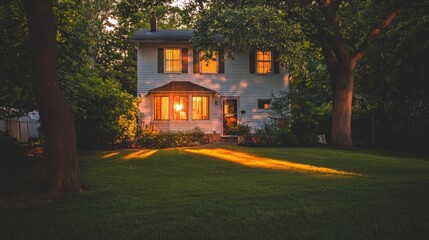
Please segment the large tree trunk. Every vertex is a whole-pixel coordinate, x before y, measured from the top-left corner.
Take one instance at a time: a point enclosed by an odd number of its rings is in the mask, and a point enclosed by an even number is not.
[[[335,91],[335,97],[333,106],[332,123],[331,140],[332,144],[337,145],[351,147],[352,145],[351,123],[352,109],[352,101],[354,82],[354,75],[355,67],[351,64],[346,64],[342,66],[339,66]]]
[[[58,79],[56,57],[56,29],[51,4],[49,0],[23,0],[27,15],[29,27],[29,34],[31,47],[33,88],[41,118],[42,127],[44,135],[44,163],[40,183],[41,190],[52,194],[56,194],[66,192],[77,192],[81,191],[81,185],[79,165],[77,151],[74,118],[68,107],[65,97],[58,84]]]
[[[350,55],[348,43],[342,35],[341,27],[337,17],[337,11],[342,1],[315,1],[316,4],[320,4],[320,9],[325,19],[325,23],[329,26],[327,31],[325,24],[317,24],[321,35],[319,39],[323,50],[322,52],[327,64],[334,95],[332,118],[331,143],[337,145],[351,147],[352,145],[351,125],[352,101],[354,82],[354,74],[357,64],[363,57],[367,49],[375,37],[379,35],[383,29],[387,27],[406,6],[410,5],[414,1],[408,0],[403,0],[396,4],[391,11],[387,12],[385,17],[372,28],[360,45],[357,52],[353,55]]]

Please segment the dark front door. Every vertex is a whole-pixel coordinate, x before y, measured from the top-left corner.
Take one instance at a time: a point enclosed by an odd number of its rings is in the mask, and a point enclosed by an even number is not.
[[[237,103],[237,99],[224,99],[223,102],[223,135],[230,135],[227,130],[232,127],[237,126],[237,115],[238,111],[237,109],[238,105]]]

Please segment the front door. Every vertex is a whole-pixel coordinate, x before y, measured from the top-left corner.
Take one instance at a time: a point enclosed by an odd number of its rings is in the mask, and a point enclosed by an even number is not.
[[[237,123],[238,103],[237,99],[223,99],[223,135],[231,135],[227,132],[229,128],[237,126]]]

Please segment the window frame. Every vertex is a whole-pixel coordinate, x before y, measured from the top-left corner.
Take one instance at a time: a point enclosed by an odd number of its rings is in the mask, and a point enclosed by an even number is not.
[[[164,51],[164,73],[182,73],[182,49],[180,48],[165,48]],[[178,61],[179,65],[179,67],[178,71],[168,71],[167,66],[167,50],[168,51],[170,50],[175,50],[179,51],[179,59],[177,60],[173,59],[169,60],[168,61]]]
[[[189,95],[177,94],[173,94],[172,97],[172,106],[171,108],[173,117],[172,120],[177,121],[188,121],[189,119]],[[186,98],[186,106],[184,108],[186,115],[186,119],[178,119],[175,118],[177,112],[175,108],[175,98],[178,97],[180,102],[180,98]],[[180,114],[179,115],[180,117]]]
[[[271,106],[272,102],[272,99],[266,98],[258,98],[257,101],[257,109],[260,110],[272,110]],[[269,101],[269,108],[260,107],[260,103],[263,101]]]
[[[192,109],[191,115],[191,119],[194,121],[205,121],[210,120],[211,113],[210,112],[210,102],[211,100],[209,95],[191,95]],[[194,97],[207,98],[207,119],[201,118],[202,119],[194,118]],[[202,114],[201,115],[202,117]]]
[[[213,51],[213,52],[215,55],[215,60],[208,60],[215,63],[215,71],[213,72],[204,72],[203,69],[203,64],[205,64],[205,60],[201,60],[202,56],[208,51],[202,51],[198,54],[199,58],[200,70],[200,74],[218,74],[219,70],[219,56],[218,58],[219,52],[217,51]]]
[[[159,121],[169,121],[170,119],[170,97],[167,95],[157,95],[159,96],[154,96],[154,102],[153,106],[154,110],[154,120]],[[167,98],[167,118],[165,119],[162,118],[162,111],[163,111],[162,104],[162,98]],[[157,118],[157,107],[156,102],[157,102],[156,98],[160,98],[160,116],[161,118]]]
[[[255,56],[255,63],[256,73],[259,74],[273,74],[273,51],[265,51],[257,50]],[[259,63],[266,64],[270,65],[269,66],[269,70],[268,68],[267,71],[260,72],[258,67]],[[270,56],[269,60],[265,59],[265,57],[267,54],[268,52],[270,55]],[[262,60],[259,60],[258,57],[259,53],[262,53]],[[263,70],[265,70],[265,68],[263,65]]]

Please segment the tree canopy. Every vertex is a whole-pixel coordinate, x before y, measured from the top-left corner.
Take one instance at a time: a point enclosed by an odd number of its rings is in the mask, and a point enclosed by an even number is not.
[[[200,16],[195,23],[196,35],[193,41],[194,46],[200,49],[217,47],[221,44],[227,46],[230,51],[241,50],[248,50],[255,48],[266,50],[278,50],[284,55],[281,59],[293,70],[302,67],[305,49],[311,48],[313,52],[319,49],[322,54],[329,76],[332,94],[332,123],[331,142],[338,145],[351,146],[352,142],[351,128],[352,104],[356,68],[373,42],[390,25],[397,22],[397,17],[402,11],[427,6],[427,1],[376,1],[372,0],[360,1],[327,0],[323,1],[280,1],[248,0],[236,1],[225,0],[221,1],[211,1],[205,4],[198,4],[202,1],[193,1],[195,6],[199,6]],[[216,43],[210,37],[217,33],[222,33],[225,37],[224,43]]]

